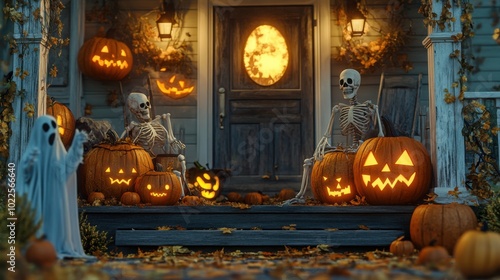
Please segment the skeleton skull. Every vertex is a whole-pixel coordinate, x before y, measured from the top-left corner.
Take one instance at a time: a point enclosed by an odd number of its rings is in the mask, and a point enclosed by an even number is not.
[[[345,100],[346,99],[350,99],[356,96],[357,95],[357,91],[360,85],[361,81],[361,77],[359,72],[353,69],[346,69],[341,72],[339,80],[339,86],[342,91]]]
[[[134,92],[133,92],[129,94],[127,101],[128,107],[131,112],[135,115],[138,120],[142,122],[146,122],[150,121],[150,111],[151,105],[146,95],[142,93]]]

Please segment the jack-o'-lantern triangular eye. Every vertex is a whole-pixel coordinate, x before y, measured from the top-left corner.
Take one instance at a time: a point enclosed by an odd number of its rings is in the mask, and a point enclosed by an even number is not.
[[[414,165],[407,151],[405,150],[396,162],[397,165],[411,166],[415,166]]]
[[[378,163],[374,155],[373,156],[373,152],[370,151],[370,152],[366,159],[364,166],[371,166],[378,165]]]
[[[122,49],[120,55],[124,57],[126,57],[127,56],[125,50]]]
[[[104,46],[101,50],[102,53],[109,53],[109,50],[107,46]]]

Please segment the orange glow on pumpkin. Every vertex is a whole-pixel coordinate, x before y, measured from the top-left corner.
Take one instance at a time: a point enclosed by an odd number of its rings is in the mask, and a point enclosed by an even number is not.
[[[414,180],[417,172],[412,172],[408,177],[402,174],[394,174],[398,176],[391,180],[388,176],[384,181],[379,177],[372,181],[371,175],[367,174],[362,174],[363,181],[366,187],[371,181],[371,186],[375,188],[377,187],[381,190],[388,186],[394,188],[398,183],[402,182],[408,187],[410,187]],[[407,151],[405,149],[401,155],[395,163],[395,165],[408,166],[414,166],[413,162],[410,157]],[[377,166],[379,164],[374,155],[373,152],[370,151],[363,166]],[[380,171],[383,173],[390,173],[391,169],[387,163],[386,163]]]
[[[165,83],[160,80],[155,80],[159,90],[164,94],[174,99],[182,98],[188,95],[194,91],[195,87],[190,80],[186,79],[183,75],[179,74],[171,76]]]
[[[202,197],[208,199],[212,199],[216,198],[217,193],[218,194],[220,186],[220,181],[218,177],[214,175],[212,177],[210,173],[203,173],[202,176],[198,176],[196,177],[196,181],[194,182],[194,186],[200,188],[200,193]]]
[[[342,179],[343,178],[336,178],[337,184],[335,188],[330,188],[330,186],[326,186],[327,190],[329,196],[338,197],[351,194],[351,186],[349,185],[345,186],[347,187],[342,187],[340,183]],[[326,177],[324,177],[324,181],[326,181],[329,179]]]

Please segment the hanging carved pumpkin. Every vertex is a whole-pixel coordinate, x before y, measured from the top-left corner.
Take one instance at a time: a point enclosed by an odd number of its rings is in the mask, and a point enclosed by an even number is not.
[[[420,142],[408,137],[376,137],[367,140],[361,144],[355,156],[353,169],[354,173],[354,182],[358,193],[366,198],[366,202],[373,205],[413,204],[422,198],[429,190],[432,177],[432,168],[431,161],[426,149]]]
[[[410,232],[411,240],[418,249],[431,245],[439,245],[444,247],[448,250],[449,254],[453,254],[454,246],[461,235],[468,230],[476,229],[477,223],[477,218],[473,210],[469,206],[456,203],[441,205],[434,204],[424,205],[419,205],[412,214],[410,222]]]
[[[85,75],[100,80],[110,80],[115,81],[120,80],[127,76],[132,69],[133,63],[133,58],[132,53],[126,44],[120,41],[114,39],[101,37],[93,37],[85,42],[80,49],[78,55],[78,63],[80,71]]]
[[[142,203],[149,203],[153,205],[175,205],[179,200],[182,193],[182,187],[179,179],[175,173],[169,171],[165,172],[161,171],[149,171],[139,177],[135,184],[135,190],[140,196]]]
[[[177,99],[183,98],[193,92],[195,87],[193,81],[189,79],[187,79],[184,75],[180,74],[173,74],[165,80],[157,79],[156,81],[158,88],[163,94],[169,96],[170,98]]]
[[[327,153],[321,161],[316,161],[313,166],[311,173],[311,185],[314,196],[316,199],[324,203],[333,204],[339,204],[350,201],[356,197],[357,193],[354,183],[353,164],[355,154],[351,152],[347,152],[340,150]]]
[[[60,137],[66,149],[70,148],[75,132],[75,126],[76,124],[74,116],[69,108],[65,105],[55,101],[51,98],[47,98],[47,104],[46,113],[53,116],[56,120],[58,127]]]
[[[153,169],[153,164],[148,152],[141,147],[136,145],[124,142],[120,142],[115,144],[103,143],[96,146],[85,155],[83,167],[83,184],[85,193],[81,196],[85,197],[92,192],[102,192],[106,198],[114,197],[119,200],[124,192],[133,191],[136,178],[145,173]]]

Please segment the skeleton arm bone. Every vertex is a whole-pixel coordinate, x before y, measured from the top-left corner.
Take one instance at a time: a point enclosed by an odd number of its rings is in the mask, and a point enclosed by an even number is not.
[[[167,127],[166,131],[167,133],[167,140],[170,146],[175,150],[180,153],[181,151],[182,150],[186,148],[185,144],[175,138],[172,127],[170,117],[170,113],[166,113],[168,114],[163,114],[163,119],[166,119]]]
[[[125,139],[123,138],[127,135],[129,135],[130,131],[132,131],[133,128],[139,124],[133,121],[126,127],[125,128],[125,129],[121,135],[120,134],[120,139]]]
[[[378,105],[372,104],[370,100],[368,100],[364,102],[366,105],[374,111],[375,118],[374,119],[375,124],[378,125],[379,130],[378,135],[378,137],[383,137],[384,135],[384,134],[380,117],[378,109]],[[373,118],[373,113],[372,116]]]
[[[319,142],[313,155],[315,160],[321,160],[323,157],[325,153],[325,149],[329,146],[328,139],[330,137],[333,127],[333,126],[335,115],[340,109],[339,105],[335,105],[332,109],[332,112],[328,127],[325,133]]]

